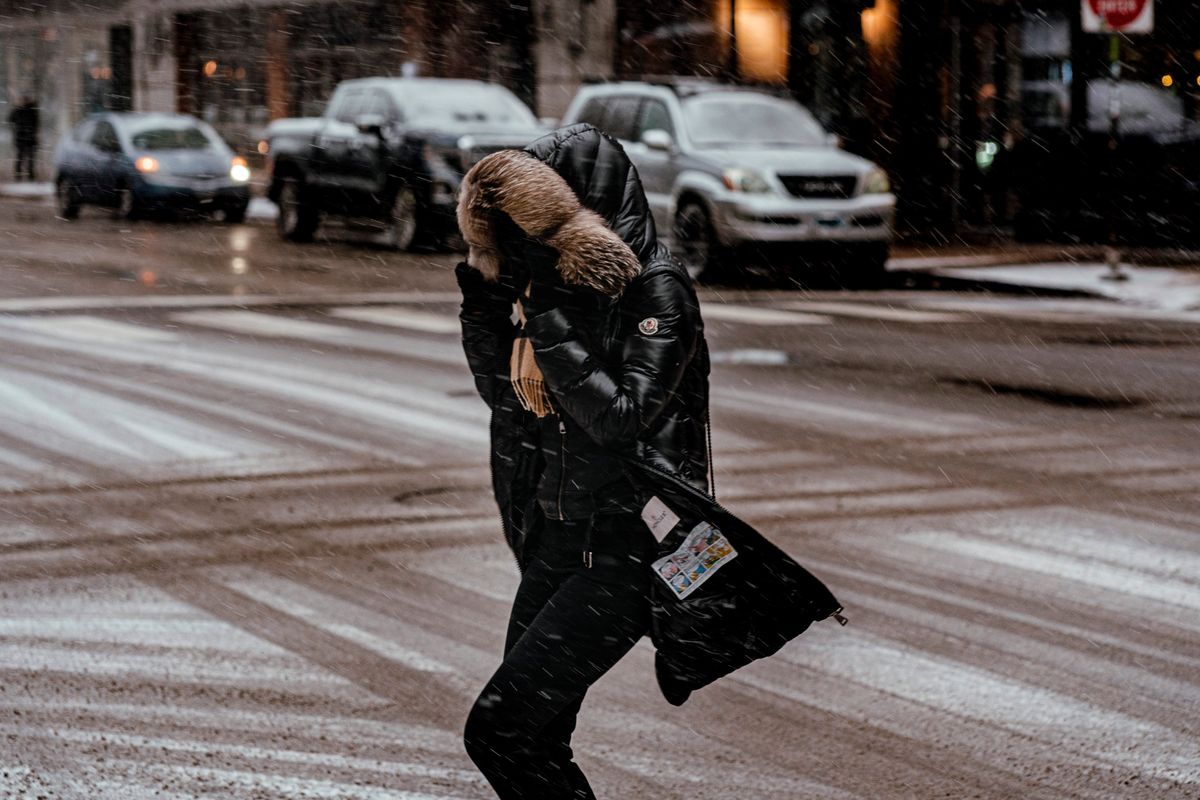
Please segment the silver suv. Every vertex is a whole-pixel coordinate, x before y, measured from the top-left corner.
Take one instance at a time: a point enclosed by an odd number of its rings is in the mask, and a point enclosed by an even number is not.
[[[638,170],[659,231],[669,235],[676,256],[694,273],[721,271],[724,252],[751,242],[761,249],[772,244],[824,244],[843,281],[866,285],[882,280],[892,230],[896,197],[891,193],[887,174],[872,162],[840,150],[807,109],[792,100],[763,91],[696,80],[681,79],[668,82],[616,82],[582,86],[567,110],[561,124],[587,122],[619,139]]]

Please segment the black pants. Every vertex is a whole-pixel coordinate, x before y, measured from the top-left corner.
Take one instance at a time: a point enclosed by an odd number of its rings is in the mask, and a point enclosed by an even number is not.
[[[580,768],[574,762],[570,741],[583,698],[590,686],[622,658],[649,628],[649,563],[655,543],[638,513],[597,516],[591,532],[592,567],[582,563],[588,521],[549,521],[533,547],[513,605],[503,663],[484,688],[468,716],[464,738],[466,750],[502,800],[587,800],[595,797]]]
[[[18,143],[16,150],[16,155],[14,167],[14,180],[20,181],[23,167],[27,170],[26,174],[29,181],[35,181],[35,166],[36,144]]]

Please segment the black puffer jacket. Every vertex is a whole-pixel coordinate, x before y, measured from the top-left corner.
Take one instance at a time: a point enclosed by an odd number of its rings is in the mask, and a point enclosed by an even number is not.
[[[578,518],[595,513],[636,508],[641,501],[616,454],[630,455],[667,471],[700,488],[706,488],[708,461],[706,442],[708,360],[698,303],[690,278],[658,241],[651,213],[636,172],[618,143],[590,126],[576,125],[542,137],[523,152],[498,153],[483,160],[467,175],[460,194],[459,223],[472,251],[457,273],[464,292],[462,319],[464,348],[481,395],[492,409],[492,464],[494,487],[509,542],[521,563],[525,543],[544,515]],[[603,292],[611,301],[584,318],[559,308],[528,318],[526,329],[558,414],[538,419],[519,405],[509,379],[509,360],[516,328],[512,320],[512,288],[496,283],[501,259],[492,225],[494,211],[503,211],[529,235],[557,249],[563,281]]]

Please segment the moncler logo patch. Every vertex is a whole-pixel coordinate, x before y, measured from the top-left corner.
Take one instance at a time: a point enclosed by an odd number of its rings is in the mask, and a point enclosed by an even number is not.
[[[641,321],[638,326],[640,331],[644,334],[649,335],[653,335],[657,333],[659,329],[659,321],[652,316]]]

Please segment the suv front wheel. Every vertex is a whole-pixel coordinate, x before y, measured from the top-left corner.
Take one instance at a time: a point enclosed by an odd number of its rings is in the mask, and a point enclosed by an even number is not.
[[[712,277],[718,271],[719,247],[709,215],[704,206],[697,202],[691,201],[683,204],[677,211],[674,224],[673,241],[677,257],[694,279],[703,276]]]

